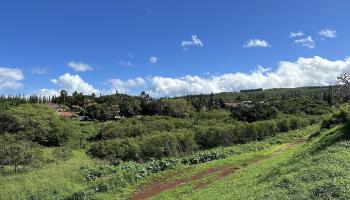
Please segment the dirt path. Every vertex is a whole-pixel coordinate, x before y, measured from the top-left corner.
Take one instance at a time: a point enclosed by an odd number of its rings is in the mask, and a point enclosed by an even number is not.
[[[210,184],[218,180],[222,179],[231,174],[246,166],[243,166],[222,165],[203,170],[192,176],[191,177],[181,178],[174,180],[181,172],[175,172],[167,176],[166,179],[161,179],[148,185],[144,185],[135,192],[129,200],[141,200],[148,199],[168,190],[173,189],[181,185],[191,182],[198,181],[197,185],[192,190],[196,190],[207,187]],[[271,154],[263,156],[259,158],[250,161],[248,165],[255,164],[267,159],[269,159],[280,154],[285,151],[297,145],[305,142],[305,139],[300,138],[277,150]],[[213,177],[208,179],[203,180],[205,177],[213,175]]]

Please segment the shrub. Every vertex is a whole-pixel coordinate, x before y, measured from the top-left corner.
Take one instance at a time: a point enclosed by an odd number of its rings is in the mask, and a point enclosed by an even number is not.
[[[53,156],[56,160],[61,160],[65,161],[70,159],[71,158],[73,154],[73,150],[69,147],[56,147],[58,148],[54,148],[52,152]]]
[[[197,144],[195,143],[194,136],[191,132],[185,132],[181,133],[173,132],[160,132],[155,134],[136,138],[118,139],[104,141],[100,141],[92,144],[88,151],[91,156],[108,160],[114,162],[117,160],[139,160],[153,158],[160,158],[170,156],[184,155],[192,152],[197,149]]]
[[[291,125],[288,119],[285,119],[277,121],[277,126],[280,132],[286,132],[290,130],[291,129]]]
[[[16,107],[11,108],[4,113],[0,114],[5,117],[0,117],[0,127],[1,125],[0,135],[6,132],[16,135],[17,138],[35,142],[47,146],[59,146],[67,142],[72,134],[78,130],[73,123],[69,120],[59,118],[59,116],[46,106],[38,105],[23,104]]]
[[[272,119],[276,117],[278,113],[278,112],[277,108],[272,105],[265,103],[259,102],[255,102],[250,105],[242,104],[239,105],[231,108],[231,116],[235,119],[243,121],[252,122],[261,120]]]
[[[193,133],[189,132],[178,133],[172,132],[160,132],[160,133],[152,135],[145,137],[141,140],[141,145],[142,156],[146,158],[160,158],[170,156],[176,156],[191,153],[197,149],[197,145],[194,139]]]
[[[65,200],[90,200],[94,199],[94,195],[93,191],[78,191],[80,192],[76,192],[69,196],[64,199]]]
[[[111,161],[116,162],[116,160],[138,160],[140,159],[139,154],[140,156],[140,147],[136,140],[130,139],[115,139],[113,140],[101,141],[93,143],[89,149],[88,148],[88,153],[93,157],[110,160]]]
[[[18,167],[22,165],[27,165],[32,163],[38,156],[39,158],[40,151],[36,151],[31,143],[23,141],[14,141],[3,139],[1,140],[0,141],[0,166],[9,165],[13,166],[14,168],[14,172],[17,173],[18,171]]]
[[[321,128],[330,128],[335,125],[338,124],[347,122],[349,118],[349,114],[346,111],[342,110],[339,112],[335,113],[330,117],[323,120],[321,124]]]

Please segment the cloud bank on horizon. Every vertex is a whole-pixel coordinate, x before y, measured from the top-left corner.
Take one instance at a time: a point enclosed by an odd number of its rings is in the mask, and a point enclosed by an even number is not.
[[[326,85],[335,84],[336,77],[343,72],[350,72],[350,57],[340,60],[330,60],[318,56],[306,58],[301,57],[294,61],[283,61],[279,62],[276,71],[260,66],[255,70],[249,73],[236,72],[210,76],[211,77],[203,77],[195,75],[188,75],[175,78],[169,77],[155,76],[146,78],[138,77],[126,80],[116,79],[107,80],[107,88],[97,89],[85,81],[78,75],[73,75],[66,73],[56,79],[51,80],[55,88],[46,88],[36,92],[37,94],[46,95],[58,95],[60,90],[64,89],[71,93],[75,91],[87,94],[95,93],[110,94],[117,92],[132,94],[133,89],[138,88],[143,90],[140,91],[145,91],[154,97],[171,97],[192,94],[203,94],[225,92],[231,92],[238,91],[242,89],[263,88],[287,88],[294,87]]]

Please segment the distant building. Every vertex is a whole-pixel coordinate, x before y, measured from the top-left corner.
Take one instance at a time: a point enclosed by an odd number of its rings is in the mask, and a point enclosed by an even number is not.
[[[55,111],[59,116],[64,117],[70,118],[82,121],[83,120],[85,119],[85,116],[79,116],[76,112],[72,112],[70,111],[64,106],[59,105],[52,102],[48,102],[47,105]]]

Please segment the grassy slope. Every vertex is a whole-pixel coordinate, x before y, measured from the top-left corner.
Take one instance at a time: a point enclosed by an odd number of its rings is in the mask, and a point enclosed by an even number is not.
[[[82,151],[75,151],[72,159],[64,162],[55,163],[51,163],[37,170],[30,171],[22,174],[14,175],[0,176],[0,199],[8,200],[15,199],[26,199],[31,194],[36,194],[36,199],[40,199],[44,197],[51,196],[55,196],[54,193],[61,197],[83,189],[87,187],[79,170],[81,166],[92,163],[92,160]],[[47,195],[48,192],[51,195]]]
[[[283,134],[279,134],[278,136],[272,137],[260,142],[244,144],[243,146],[249,147],[253,145],[257,147],[260,145],[266,146],[264,150],[250,152],[248,153],[243,153],[239,155],[232,156],[228,158],[220,160],[213,161],[206,163],[188,167],[189,166],[185,166],[186,170],[181,173],[181,177],[187,176],[188,177],[192,176],[198,172],[206,169],[224,165],[238,167],[242,168],[243,167],[264,157],[269,156],[279,151],[289,145],[287,143],[292,141],[296,138],[305,137],[318,130],[318,125],[314,125],[306,128],[302,130],[291,131]],[[158,199],[171,199],[178,198],[183,199],[183,198],[192,196],[194,193],[193,188],[200,182],[206,181],[204,180],[188,182],[189,183],[184,184],[173,190],[164,192],[158,196]],[[169,174],[174,173],[174,171],[165,172],[162,176],[155,175],[155,177],[151,177],[144,181],[145,183],[140,183],[143,185],[152,184],[152,182],[156,182],[163,177],[169,176]],[[203,179],[210,178],[211,177],[206,177]]]
[[[348,130],[339,126],[315,137],[307,143],[287,151],[280,155],[249,166],[225,178],[214,183],[203,189],[194,191],[190,187],[182,186],[170,191],[162,193],[154,199],[257,199],[350,199],[350,171],[348,170],[350,166],[350,142],[347,138]]]
[[[326,148],[316,147],[322,143],[327,144],[330,142],[326,139],[341,135],[341,130],[336,130],[338,131],[325,133],[302,147],[297,147],[289,150],[280,155],[271,158],[248,166],[223,179],[213,183],[207,187],[193,191],[193,187],[198,183],[198,180],[184,184],[172,190],[164,192],[155,198],[160,199],[262,199],[284,199],[288,196],[292,198],[306,199],[310,197],[310,191],[316,191],[318,196],[324,190],[328,191],[333,190],[338,191],[339,182],[334,186],[327,185],[329,180],[322,176],[329,176],[338,178],[341,176],[350,177],[346,170],[350,165],[350,151],[345,148],[350,145],[347,141],[335,144]],[[75,151],[73,158],[67,161],[63,162],[49,164],[39,169],[16,175],[0,176],[0,199],[25,199],[30,194],[35,194],[38,199],[48,196],[52,197],[55,196],[64,197],[76,192],[91,187],[84,180],[79,170],[81,166],[94,163],[83,151]],[[193,175],[199,171],[220,165],[245,166],[250,162],[267,155],[271,154],[277,150],[286,146],[286,142],[290,141],[294,138],[302,137],[311,134],[317,130],[319,126],[312,126],[302,130],[292,131],[263,141],[264,145],[268,144],[272,145],[265,150],[241,154],[227,158],[193,166],[182,166],[187,169],[180,177],[184,177]],[[137,187],[131,186],[120,191],[110,191],[107,193],[99,193],[96,197],[99,199],[116,199],[125,198]],[[138,184],[144,184],[153,180],[157,177],[166,176],[174,171],[157,173]],[[314,184],[313,177],[319,177],[319,183]],[[347,195],[344,188],[340,188],[341,195]],[[344,178],[342,185],[344,186],[350,178]],[[301,179],[310,181],[306,183],[300,180],[300,176],[305,178]],[[251,143],[243,146],[255,146],[256,144]],[[313,151],[311,157],[306,155]],[[214,176],[212,175],[205,178],[208,179]],[[327,159],[331,161],[323,162]],[[348,159],[348,163],[343,160]],[[336,163],[334,165],[330,164],[332,162]]]

